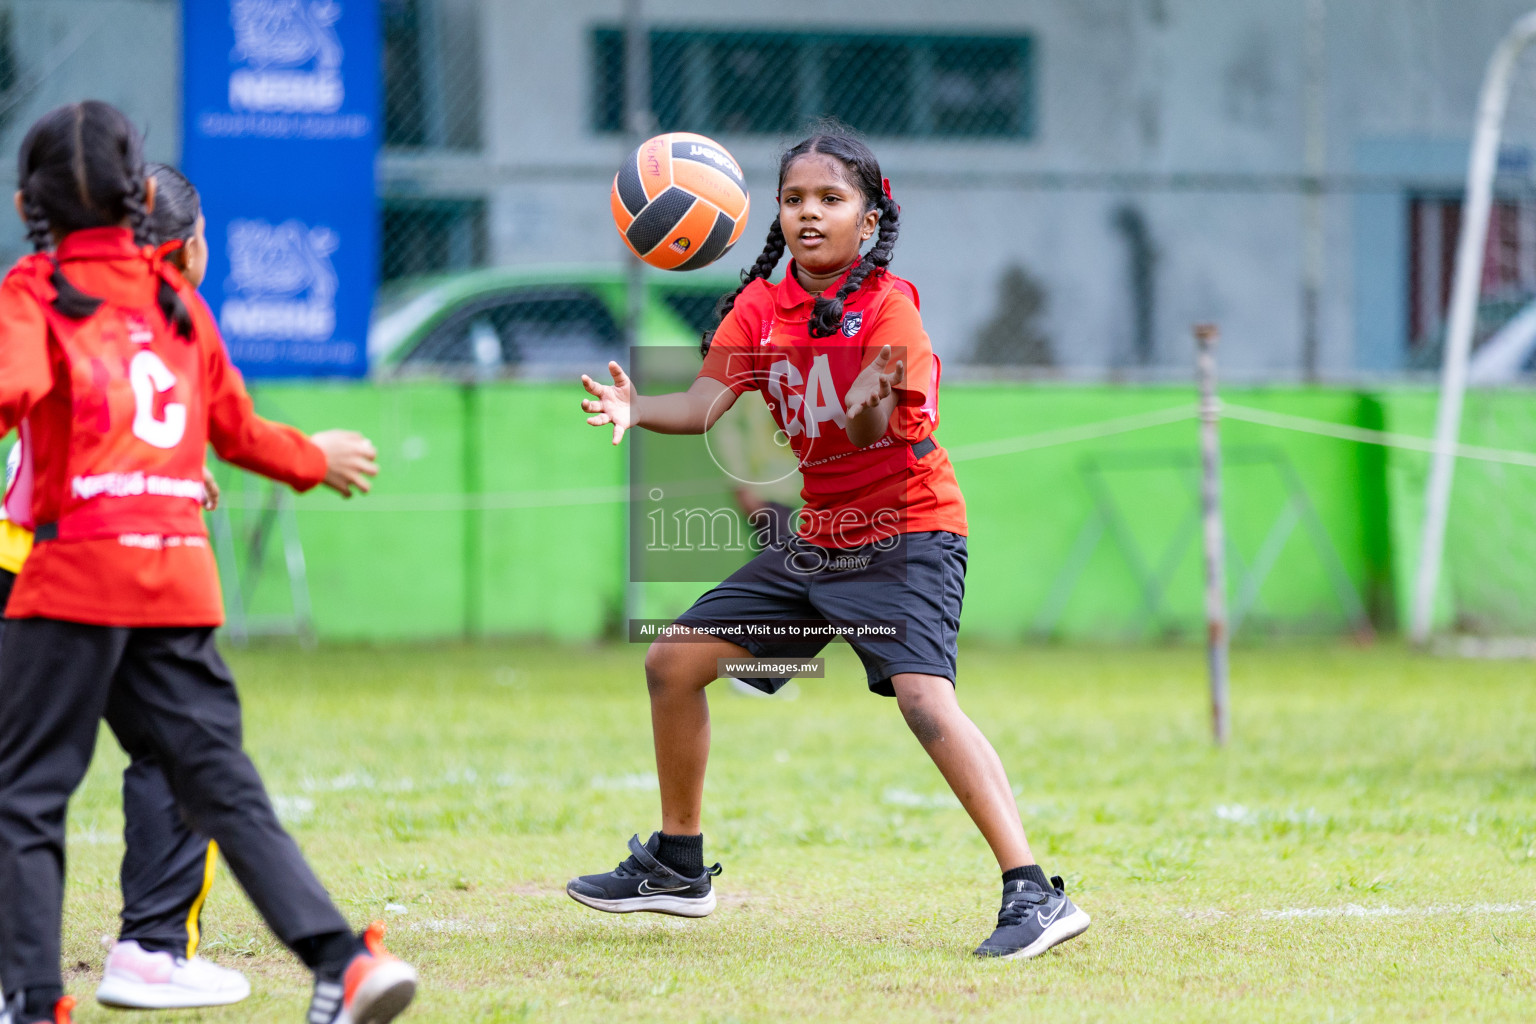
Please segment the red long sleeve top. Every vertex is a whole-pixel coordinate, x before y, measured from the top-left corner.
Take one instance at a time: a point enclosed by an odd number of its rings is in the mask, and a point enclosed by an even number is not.
[[[152,408],[135,410],[143,379],[130,380],[128,360],[94,360],[91,376],[83,375],[43,309],[54,297],[52,261],[45,254],[22,258],[0,285],[0,436],[23,424],[33,470],[30,485],[30,522],[49,525],[87,498],[91,536],[72,537],[69,530],[36,545],[10,595],[9,618],[41,617],[112,626],[210,626],[222,623],[223,609],[217,571],[202,522],[181,512],[166,517],[163,534],[147,532],[141,512],[125,532],[110,536],[114,493],[103,483],[101,496],[70,469],[82,451],[119,455],[132,464],[153,467],[164,444],[141,440],[145,417],[164,423],[171,401],[181,407],[187,444],[209,442],[223,460],[305,491],[320,482],[326,473],[325,455],[297,429],[258,417],[238,371],[230,362],[213,315],[197,293],[172,270],[159,269],[148,250],[136,247],[126,227],[77,230],[64,238],[55,254],[61,269],[75,288],[127,313],[130,337],[136,324],[151,324],[159,335],[169,331],[155,299],[162,278],[171,282],[192,316],[192,338],[174,343],[195,346],[195,352],[177,351],[177,365],[193,368],[172,376],[160,362]],[[186,481],[152,476],[151,487],[180,485]]]

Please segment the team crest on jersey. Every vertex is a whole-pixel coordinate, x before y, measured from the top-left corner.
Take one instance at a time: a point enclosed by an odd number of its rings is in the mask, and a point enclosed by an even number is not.
[[[845,313],[841,327],[841,333],[846,337],[853,338],[862,328],[863,311]]]
[[[133,312],[128,312],[124,316],[130,342],[142,345],[147,345],[152,343],[154,339],[154,333],[147,321],[140,315]]]

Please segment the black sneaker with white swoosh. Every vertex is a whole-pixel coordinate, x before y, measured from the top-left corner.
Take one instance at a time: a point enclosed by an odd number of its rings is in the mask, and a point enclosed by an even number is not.
[[[629,842],[630,856],[611,872],[581,876],[567,883],[567,892],[574,900],[594,909],[612,913],[653,912],[686,917],[705,917],[715,908],[716,901],[710,880],[721,873],[721,866],[717,863],[695,878],[685,877],[663,864],[655,855],[660,843],[660,833],[654,833],[644,845],[635,835]]]
[[[1075,906],[1065,893],[1061,877],[1051,877],[1053,890],[1047,892],[1031,881],[1023,880],[1010,882],[1005,887],[996,930],[975,952],[976,956],[1008,959],[1026,959],[1038,956],[1058,944],[1078,936],[1088,928],[1091,920],[1088,914]]]

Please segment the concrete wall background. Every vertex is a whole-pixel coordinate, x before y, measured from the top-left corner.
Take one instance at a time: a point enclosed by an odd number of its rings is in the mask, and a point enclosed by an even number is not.
[[[1112,224],[1117,209],[1132,205],[1147,221],[1156,252],[1155,372],[1182,373],[1189,363],[1188,326],[1195,319],[1218,318],[1226,327],[1225,370],[1244,379],[1294,378],[1301,366],[1303,201],[1298,189],[1269,180],[1306,172],[1306,0],[1034,0],[1016,3],[952,0],[938,17],[929,3],[786,0],[768,18],[750,5],[654,0],[646,8],[654,24],[671,27],[828,27],[881,31],[1028,32],[1037,41],[1037,134],[1028,142],[943,143],[872,139],[903,201],[904,229],[894,267],[923,288],[925,319],[942,355],[962,357],[995,307],[998,277],[1015,262],[1043,280],[1049,292],[1048,330],[1068,374],[1136,373],[1129,355],[1134,325],[1127,244]],[[1405,198],[1361,215],[1382,194],[1352,192],[1346,176],[1385,173],[1457,190],[1482,70],[1494,43],[1526,6],[1522,0],[1405,0],[1385,7],[1370,0],[1326,0],[1324,15],[1323,173],[1336,180],[1324,200],[1325,262],[1318,320],[1322,371],[1335,377],[1399,369],[1404,305],[1401,279],[1406,273],[1405,237],[1391,223]],[[594,24],[617,24],[621,6],[612,0],[574,0],[559,6],[491,0],[483,6],[486,149],[481,159],[417,160],[415,184],[454,193],[474,178],[493,181],[492,242],[496,261],[519,263],[611,261],[623,257],[601,201],[611,169],[627,150],[625,142],[589,131],[588,35]],[[745,167],[757,204],[743,241],[727,260],[749,261],[768,224],[776,154],[789,140],[721,136]],[[1382,140],[1404,141],[1456,157],[1381,167],[1357,155]],[[1533,109],[1513,105],[1512,143],[1536,141],[1536,89],[1524,89]],[[1062,173],[1064,184],[1022,187],[1007,174]],[[1200,191],[1169,186],[1179,176],[1224,176]],[[990,178],[990,184],[944,182],[952,172]],[[1123,185],[1103,185],[1104,173],[1126,175]]]
[[[940,9],[923,0],[782,0],[770,12],[742,0],[649,0],[647,16],[661,26],[1032,34],[1036,45],[1037,132],[1029,141],[948,142],[872,139],[899,192],[906,222],[894,267],[919,284],[936,347],[955,363],[996,308],[999,277],[1012,263],[1024,266],[1048,288],[1047,330],[1067,376],[1182,375],[1189,364],[1188,324],[1195,319],[1218,318],[1226,325],[1225,370],[1236,379],[1292,379],[1301,366],[1304,204],[1294,178],[1307,170],[1307,0],[950,0]],[[1415,185],[1457,191],[1478,87],[1492,45],[1527,5],[1525,0],[1323,0],[1321,68],[1325,254],[1318,320],[1321,370],[1332,377],[1397,371],[1405,338],[1406,195]],[[509,264],[617,262],[624,254],[609,222],[604,192],[627,143],[591,130],[590,29],[621,19],[619,0],[413,0],[445,59],[442,76],[472,77],[474,88],[446,93],[437,108],[443,124],[426,148],[389,151],[381,161],[381,187],[390,195],[488,198],[489,260]],[[145,128],[151,157],[174,160],[179,149],[179,3],[175,0],[10,0],[10,46],[20,81],[0,98],[0,152],[13,153],[29,121],[56,103],[93,95],[121,105]],[[1135,367],[1129,250],[1113,219],[1127,205],[1144,217],[1156,253],[1154,367]],[[746,236],[727,260],[747,263],[767,228],[777,151],[792,139],[721,136],[745,167],[757,202]],[[1536,146],[1536,78],[1527,66],[1511,106],[1511,145]],[[20,227],[0,217],[0,256],[22,251]],[[1402,189],[1358,188],[1359,174],[1401,178]]]
[[[180,154],[181,89],[180,4],[177,0],[9,0],[2,8],[11,28],[5,46],[17,72],[13,86],[0,94],[0,186],[9,194],[16,186],[16,154],[27,129],[38,116],[59,105],[84,99],[101,99],[120,107],[141,128],[148,160],[175,162]],[[19,220],[12,214],[0,216],[0,258],[10,259],[29,249]]]

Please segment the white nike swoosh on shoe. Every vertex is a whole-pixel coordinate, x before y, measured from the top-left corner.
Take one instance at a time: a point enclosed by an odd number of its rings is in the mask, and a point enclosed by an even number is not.
[[[1057,918],[1066,904],[1065,899],[1058,904],[1049,917],[1046,917],[1043,912],[1037,911],[1037,921],[1041,928],[1047,928]]]
[[[681,892],[685,891],[692,886],[686,885],[667,888],[651,886],[648,880],[642,880],[638,888],[638,892],[642,895],[659,894],[667,894]]]

